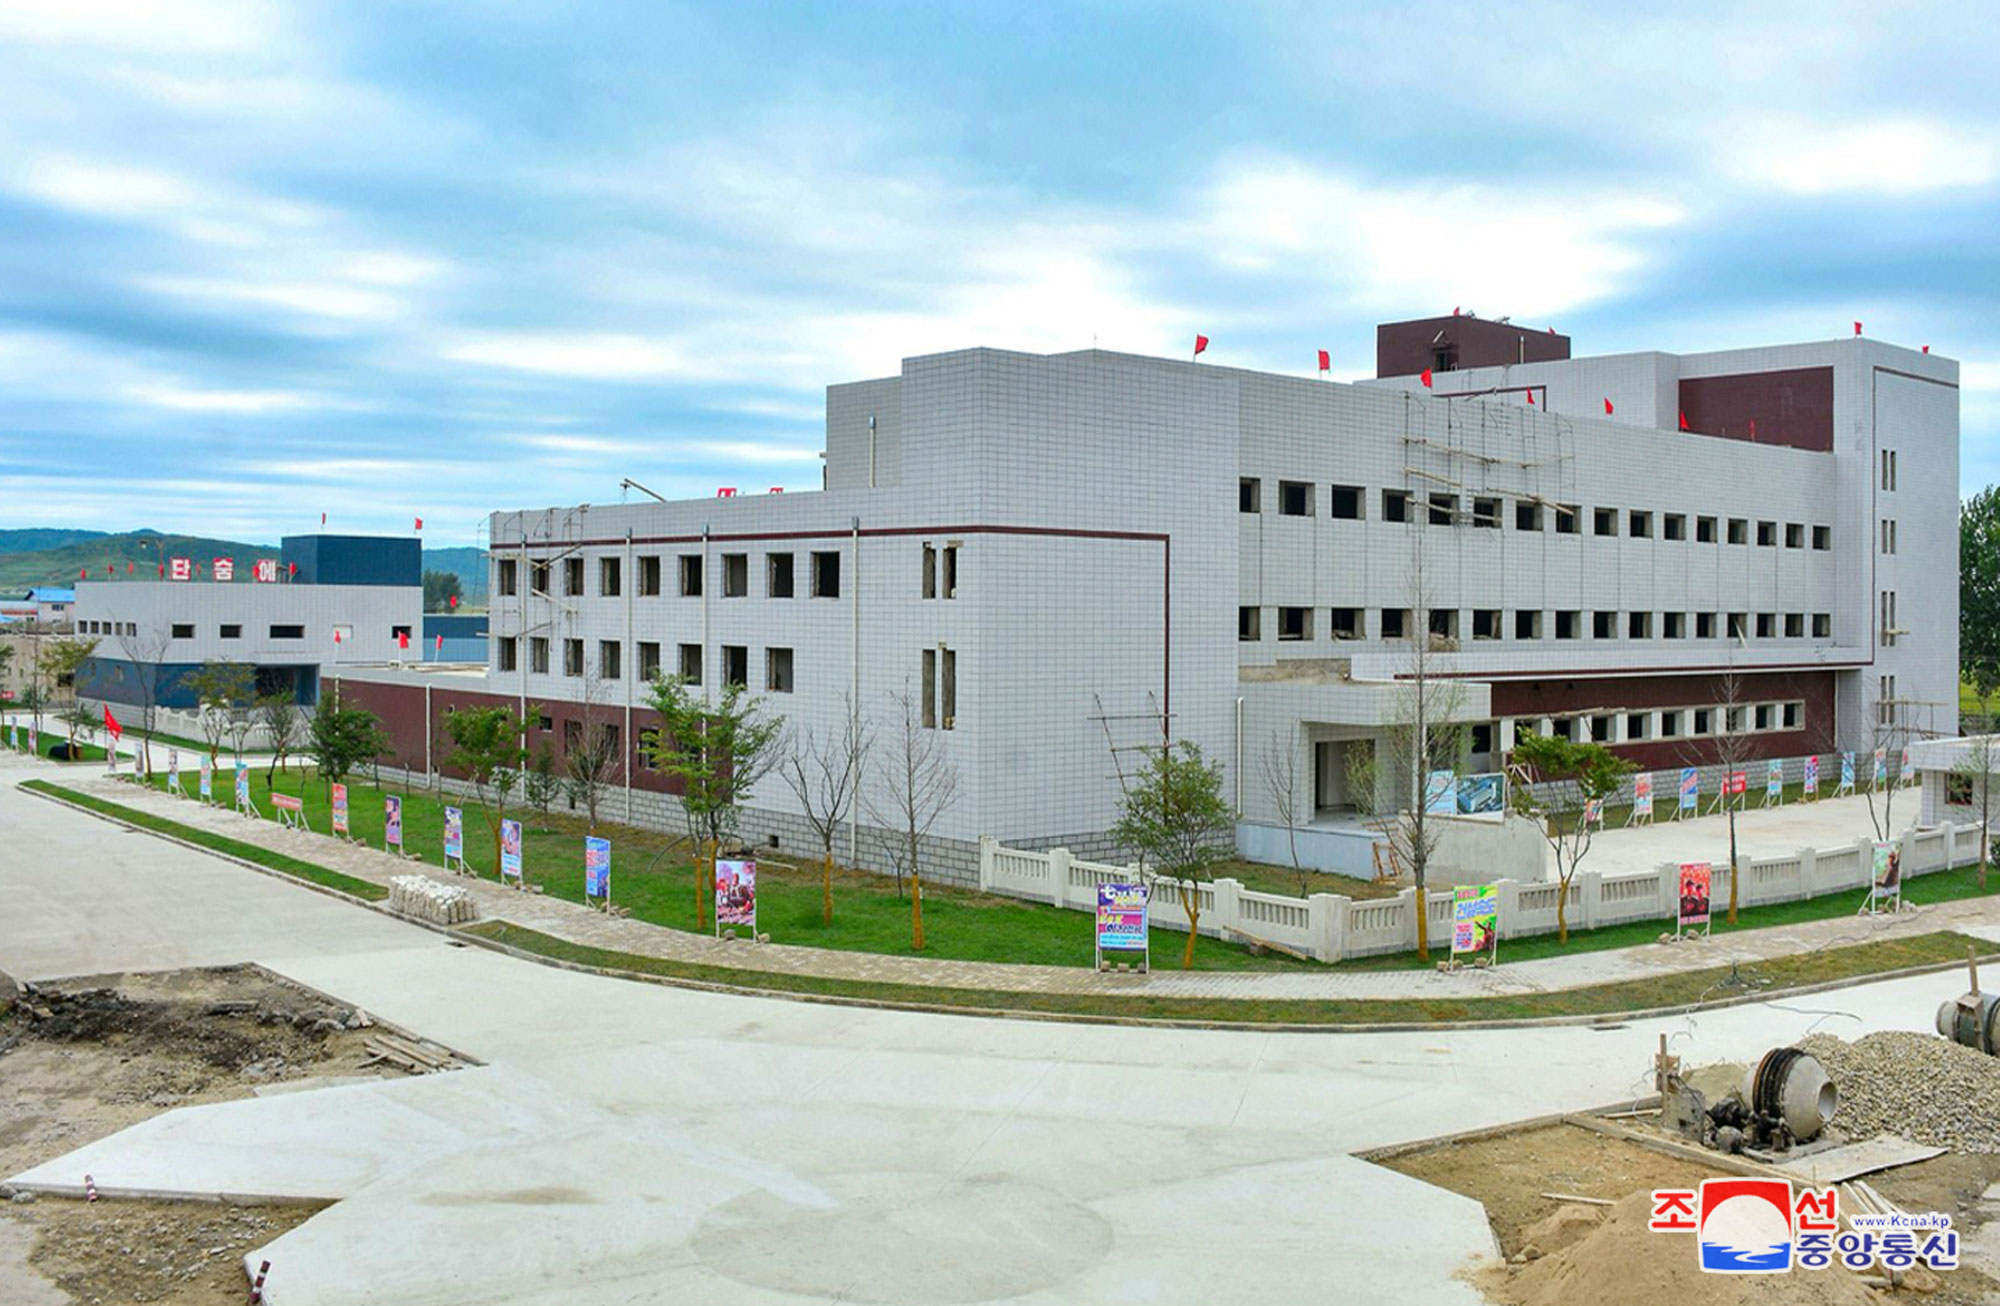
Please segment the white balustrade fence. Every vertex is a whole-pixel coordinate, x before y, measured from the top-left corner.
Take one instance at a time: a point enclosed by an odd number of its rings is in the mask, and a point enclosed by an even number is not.
[[[1199,934],[1274,943],[1328,962],[1415,948],[1414,889],[1403,889],[1394,897],[1357,900],[1335,893],[1299,898],[1253,891],[1231,877],[1196,884]],[[1061,847],[1044,853],[1006,848],[988,836],[980,841],[979,884],[981,890],[1093,912],[1099,883],[1138,882],[1139,868],[1081,861]],[[1872,842],[1865,839],[1829,849],[1802,849],[1784,856],[1738,859],[1740,908],[1859,891],[1870,883],[1873,871]],[[1569,884],[1567,923],[1574,930],[1642,921],[1672,924],[1678,900],[1679,866],[1670,862],[1650,871],[1608,875],[1584,868]],[[1900,837],[1903,876],[1927,874],[1976,860],[1981,827],[1973,823],[1912,830]],[[1556,932],[1559,885],[1554,882],[1523,883],[1499,879],[1499,923],[1501,939]],[[1166,929],[1187,930],[1180,881],[1154,879],[1150,921]],[[1448,945],[1454,899],[1448,891],[1429,893],[1429,936],[1434,947]],[[1711,894],[1719,912],[1728,901],[1731,867],[1714,865]]]

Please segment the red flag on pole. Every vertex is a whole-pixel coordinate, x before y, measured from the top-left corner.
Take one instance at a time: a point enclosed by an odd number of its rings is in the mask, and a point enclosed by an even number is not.
[[[1612,415],[1614,412],[1614,407],[1612,401],[1607,397],[1603,399],[1604,410],[1606,415]]]
[[[326,525],[327,517],[326,513],[322,511],[321,518],[321,524],[323,528]]]
[[[133,574],[134,566],[132,562],[128,561],[127,568],[127,574],[129,575]]]
[[[1461,308],[1456,305],[1452,311],[1452,317],[1459,317],[1461,314]]]
[[[1930,351],[1930,346],[1927,344],[1921,346],[1921,352],[1927,355]]]
[[[1526,392],[1527,405],[1531,406],[1535,406],[1535,401],[1533,392],[1531,389]]]
[[[457,594],[451,594],[447,599],[448,607],[455,609],[459,600]]]
[[[342,635],[340,629],[336,627],[333,633],[334,642],[339,645],[342,641]]]
[[[418,516],[414,518],[414,530],[421,531],[423,527],[423,522],[422,517]]]
[[[163,578],[166,574],[166,564],[162,562],[158,564],[158,575]]]
[[[1756,438],[1756,424],[1754,418],[1748,420],[1748,438],[1754,441]]]
[[[1552,336],[1558,334],[1554,328],[1551,326],[1547,328],[1547,333]]]
[[[408,629],[400,629],[397,633],[398,643],[399,649],[406,650],[409,648],[410,640]]]
[[[1428,388],[1433,388],[1433,380],[1432,371],[1427,368],[1422,371],[1420,375],[1420,381],[1423,387]]]
[[[1863,323],[1860,321],[1853,322],[1854,334],[1857,338],[1863,334]]]
[[[110,710],[107,704],[103,709],[103,713],[106,730],[115,745],[122,735],[122,727]]]
[[[1194,348],[1193,352],[1194,356],[1198,356],[1204,352],[1209,344],[1209,339],[1206,335],[1196,334],[1195,339]]]
[[[1318,371],[1325,372],[1330,370],[1330,355],[1328,350],[1320,349],[1317,353]]]
[[[84,568],[80,569],[79,580],[88,580],[88,569]]]
[[[435,638],[435,650],[437,654],[441,655],[443,636],[439,633]]]
[[[115,564],[111,563],[107,563],[107,576],[115,575]]]
[[[1679,429],[1684,432],[1689,431],[1690,427],[1684,411],[1681,411],[1679,415]]]

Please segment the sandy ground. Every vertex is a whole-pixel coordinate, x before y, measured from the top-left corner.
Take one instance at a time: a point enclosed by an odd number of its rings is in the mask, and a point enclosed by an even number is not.
[[[347,1011],[252,967],[79,979],[21,994],[17,1009],[1,1018],[0,1087],[0,1175],[12,1174],[175,1107],[248,1097],[261,1087],[319,1077],[385,1073],[365,1064],[364,1031],[315,1026]],[[240,1258],[311,1216],[316,1207],[106,1200],[93,1203],[44,1197],[0,1205],[0,1306],[7,1303],[140,1302],[193,1306],[239,1305],[247,1294]]]

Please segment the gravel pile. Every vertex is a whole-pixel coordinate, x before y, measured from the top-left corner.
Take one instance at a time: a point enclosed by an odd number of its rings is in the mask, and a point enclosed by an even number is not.
[[[1963,1153],[2000,1154],[2000,1060],[1932,1034],[1888,1031],[1869,1034],[1852,1044],[1825,1033],[1811,1036],[1797,1044],[1820,1061],[1839,1090],[1839,1102],[1831,1125],[1851,1140],[1891,1132],[1919,1143]]]

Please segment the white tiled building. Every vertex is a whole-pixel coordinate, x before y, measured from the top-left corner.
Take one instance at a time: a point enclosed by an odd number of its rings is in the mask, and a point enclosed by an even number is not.
[[[1355,385],[1096,351],[1040,356],[981,349],[907,359],[899,376],[828,388],[825,491],[494,514],[490,666],[483,696],[542,708],[553,729],[594,678],[629,742],[645,727],[644,678],[654,669],[744,680],[796,724],[831,731],[854,709],[884,731],[897,691],[913,695],[961,771],[960,801],[937,827],[940,866],[966,875],[977,837],[1102,853],[1119,797],[1111,746],[1156,741],[1159,714],[1220,763],[1250,825],[1274,820],[1255,762],[1273,736],[1295,752],[1320,814],[1351,808],[1348,757],[1373,746],[1396,706],[1413,636],[1435,631],[1433,668],[1464,682],[1459,714],[1474,725],[1472,767],[1495,766],[1517,722],[1597,734],[1650,767],[1697,761],[1723,726],[1717,685],[1729,673],[1761,756],[1867,746],[1873,718],[1893,715],[1921,733],[1955,730],[1957,364],[1863,339],[1716,354],[1566,359],[1567,341],[1456,317],[1384,327],[1384,379]],[[767,779],[743,832],[803,841],[787,790]],[[663,785],[641,772],[627,786],[635,815],[664,820]],[[388,674],[371,693],[393,725],[413,712]],[[1430,386],[1396,364],[1432,342]],[[1428,601],[1412,600],[1410,570],[1421,549]]]

